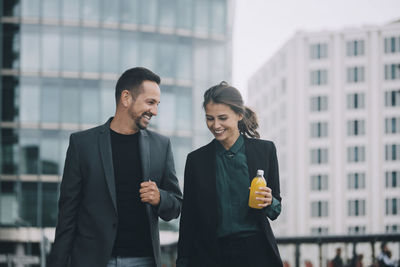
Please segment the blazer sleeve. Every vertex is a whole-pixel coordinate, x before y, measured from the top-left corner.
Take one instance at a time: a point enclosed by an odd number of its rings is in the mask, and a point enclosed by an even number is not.
[[[273,142],[270,142],[269,151],[269,155],[268,159],[269,169],[267,179],[267,186],[271,188],[273,197],[273,201],[271,205],[266,208],[266,214],[271,220],[275,220],[279,216],[281,212],[281,198],[280,194],[279,175],[279,170],[277,156],[276,152],[276,148]]]
[[[79,166],[79,157],[76,145],[74,139],[74,135],[71,135],[67,152],[63,176],[60,188],[60,195],[58,205],[58,220],[56,228],[55,239],[49,259],[49,266],[56,267],[67,266],[69,259],[72,246],[74,241],[76,230],[76,224],[78,211],[82,196],[81,192],[82,184],[82,177]]]
[[[161,219],[168,221],[176,218],[180,215],[182,200],[182,193],[180,189],[179,184],[175,171],[173,155],[171,147],[171,143],[169,139],[168,142],[166,152],[166,158],[165,165],[163,173],[162,181],[159,187],[160,197],[160,204],[155,209]]]
[[[180,219],[179,235],[178,246],[178,252],[176,264],[177,267],[186,267],[189,263],[190,251],[192,251],[193,244],[194,224],[195,219],[193,213],[194,208],[193,205],[192,200],[194,196],[193,193],[193,186],[190,181],[194,178],[193,174],[193,170],[191,166],[191,155],[189,154],[186,161],[184,176],[184,196],[183,200],[182,213]]]

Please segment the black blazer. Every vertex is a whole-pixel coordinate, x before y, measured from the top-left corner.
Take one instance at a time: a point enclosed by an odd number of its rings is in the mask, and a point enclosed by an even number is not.
[[[84,131],[71,134],[60,191],[58,223],[56,228],[55,241],[53,245],[49,261],[49,267],[63,267],[67,266],[80,267],[94,266],[99,267],[106,267],[112,251],[117,231],[118,214],[116,202],[116,195],[110,136],[110,120],[101,126]],[[154,255],[157,267],[161,267],[160,247],[158,221],[159,216],[165,220],[170,220],[179,216],[181,207],[182,196],[176,176],[170,142],[168,138],[147,130],[141,130],[139,138],[139,145],[143,177],[146,180],[150,179],[156,183],[160,191],[161,201],[157,208],[147,204],[146,211],[150,225],[151,237]]]
[[[179,234],[177,267],[183,266],[218,267],[217,222],[216,164],[215,139],[210,143],[188,154],[185,168],[184,185],[184,197],[180,222],[180,229]],[[258,169],[264,170],[264,175],[267,181],[267,186],[271,188],[273,196],[279,201],[281,201],[280,193],[278,165],[276,154],[276,148],[272,142],[258,139],[245,138],[245,146],[250,182],[254,177]],[[259,225],[266,237],[275,258],[270,260],[275,262],[273,266],[278,267],[283,266],[278,249],[265,209],[251,211],[258,213],[258,221]]]

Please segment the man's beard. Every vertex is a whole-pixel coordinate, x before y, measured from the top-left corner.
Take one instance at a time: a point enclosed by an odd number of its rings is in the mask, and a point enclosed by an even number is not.
[[[137,127],[141,130],[145,130],[149,124],[149,123],[144,125],[141,123],[141,119],[142,119],[144,115],[148,115],[151,119],[152,115],[147,112],[142,113],[140,116],[139,116],[134,119],[134,121]]]

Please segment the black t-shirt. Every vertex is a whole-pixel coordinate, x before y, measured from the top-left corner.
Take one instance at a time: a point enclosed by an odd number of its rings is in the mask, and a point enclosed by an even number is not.
[[[141,202],[139,190],[142,180],[142,172],[138,141],[140,132],[130,135],[120,134],[110,129],[111,137],[112,154],[115,180],[118,218],[118,225],[117,234],[112,254],[113,256],[134,257],[153,257],[153,253],[151,240],[149,223],[145,208],[146,204]]]

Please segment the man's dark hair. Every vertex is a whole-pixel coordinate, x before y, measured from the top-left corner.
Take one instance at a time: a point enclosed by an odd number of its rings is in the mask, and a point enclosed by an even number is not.
[[[134,98],[141,93],[140,86],[142,82],[147,80],[155,82],[160,85],[160,77],[156,74],[149,70],[143,67],[136,67],[127,70],[121,75],[116,84],[115,93],[115,97],[117,105],[121,97],[122,90],[129,90],[132,94]]]

